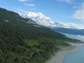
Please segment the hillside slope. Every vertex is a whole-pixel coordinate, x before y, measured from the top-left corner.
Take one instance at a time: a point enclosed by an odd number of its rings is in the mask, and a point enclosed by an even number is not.
[[[59,44],[59,46],[63,45],[67,46],[69,45],[65,42],[70,40],[72,40],[68,38],[63,35],[52,30],[43,26],[41,26],[35,23],[33,20],[29,19],[23,18],[18,14],[14,12],[10,11],[0,8],[0,63],[43,63],[50,58],[51,54],[57,51],[60,48],[55,47],[58,46]]]

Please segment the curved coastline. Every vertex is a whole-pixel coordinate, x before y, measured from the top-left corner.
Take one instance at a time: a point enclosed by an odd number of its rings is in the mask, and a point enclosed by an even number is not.
[[[71,47],[66,47],[65,49],[65,47],[58,51],[47,63],[64,63],[64,56],[70,53],[76,52],[77,51],[82,47],[84,46],[69,46]]]

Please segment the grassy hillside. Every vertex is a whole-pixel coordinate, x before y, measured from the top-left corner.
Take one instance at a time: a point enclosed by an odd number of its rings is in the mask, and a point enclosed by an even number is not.
[[[65,42],[68,41],[73,40],[68,38],[61,34],[51,30],[52,29],[47,28],[43,26],[38,25],[33,21],[30,19],[23,18],[16,13],[11,11],[10,11],[0,8],[0,63],[43,63],[50,58],[51,54],[57,51],[58,51],[59,48],[55,47],[59,45],[59,46],[63,45],[67,46],[69,45]]]

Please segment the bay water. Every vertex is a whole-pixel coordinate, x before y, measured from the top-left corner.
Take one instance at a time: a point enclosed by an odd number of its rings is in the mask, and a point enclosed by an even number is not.
[[[80,46],[82,47],[78,50],[74,52],[66,54],[64,57],[64,63],[84,63],[84,46]],[[67,37],[80,40],[83,41],[84,41],[84,36],[78,35],[65,34]],[[78,47],[79,47],[79,46],[78,45]]]

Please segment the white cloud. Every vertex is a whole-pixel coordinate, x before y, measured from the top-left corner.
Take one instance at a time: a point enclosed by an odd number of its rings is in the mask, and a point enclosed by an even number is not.
[[[25,10],[21,9],[16,9],[20,12],[25,12]]]
[[[59,2],[70,3],[77,4],[79,3],[75,0],[55,0]]]
[[[29,1],[31,0],[18,0],[21,2]]]
[[[75,9],[81,8],[78,6],[73,6],[74,10]]]
[[[81,4],[83,9],[84,9],[84,3]]]
[[[72,23],[69,23],[59,22],[64,25],[64,28],[68,28],[79,29],[84,29],[84,25]]]
[[[70,0],[56,0],[60,2],[70,3],[72,1]]]
[[[84,22],[84,3],[82,3],[82,5],[81,9],[76,10],[73,14],[72,16],[73,18]]]
[[[27,18],[30,18],[36,22],[38,24],[49,27],[60,27],[67,28],[80,29],[84,29],[84,25],[72,23],[66,23],[57,21],[53,21],[51,18],[46,16],[40,12],[36,13],[37,12],[25,12],[22,14],[20,15]]]
[[[34,4],[23,4],[26,6],[31,6],[32,7],[36,5]]]
[[[70,0],[65,0],[65,2],[69,3],[70,2],[72,1]]]

